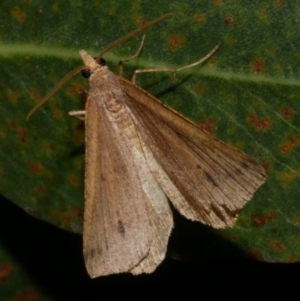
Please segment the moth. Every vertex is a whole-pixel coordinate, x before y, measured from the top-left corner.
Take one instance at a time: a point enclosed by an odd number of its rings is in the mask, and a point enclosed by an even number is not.
[[[173,219],[169,201],[186,218],[217,228],[222,228],[233,225],[241,209],[265,180],[266,176],[264,169],[245,154],[213,137],[185,118],[130,81],[109,71],[102,57],[103,53],[120,44],[120,39],[94,59],[85,51],[79,51],[85,66],[78,68],[75,72],[83,69],[83,74],[89,78],[90,87],[84,111],[73,111],[68,114],[85,120],[86,141],[85,192],[83,250],[86,267],[91,277],[127,272],[134,274],[152,273],[165,257],[168,241],[173,225]],[[168,16],[164,15],[121,39],[122,42],[139,32]],[[175,72],[180,69],[159,69],[159,71],[170,71]],[[45,99],[29,113],[29,115],[46,100]],[[186,67],[190,67],[200,63],[204,59]],[[51,91],[45,98],[48,98],[55,92]],[[61,83],[69,79],[69,74]]]

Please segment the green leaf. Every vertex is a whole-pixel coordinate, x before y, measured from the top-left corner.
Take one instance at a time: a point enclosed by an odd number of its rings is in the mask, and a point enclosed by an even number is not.
[[[174,239],[171,253],[175,256],[209,254],[213,249],[218,255],[233,249],[224,244],[216,251],[215,241],[226,242],[247,255],[269,262],[289,262],[298,261],[300,257],[299,230],[300,214],[299,165],[299,129],[300,63],[299,46],[300,26],[299,9],[296,3],[280,1],[267,2],[255,1],[203,1],[184,3],[177,1],[156,7],[150,3],[110,2],[103,5],[97,2],[69,1],[47,3],[43,2],[11,2],[2,5],[0,13],[2,21],[0,51],[1,65],[0,172],[1,176],[0,191],[5,197],[26,210],[29,214],[72,232],[80,233],[82,229],[84,182],[84,128],[82,122],[68,117],[68,111],[84,109],[77,92],[88,88],[87,81],[77,76],[64,86],[26,122],[25,118],[30,109],[69,71],[81,65],[78,51],[82,48],[95,55],[113,42],[146,22],[168,12],[174,13],[173,17],[164,20],[147,30],[145,43],[140,57],[124,66],[124,76],[128,78],[132,70],[165,66],[182,66],[196,61],[206,54],[217,44],[221,43],[219,50],[202,66],[182,71],[175,79],[169,74],[145,74],[138,76],[137,84],[159,99],[211,132],[215,136],[245,152],[265,167],[269,178],[243,210],[235,226],[221,231],[189,223],[191,234],[184,236],[184,242]],[[140,34],[104,56],[112,70],[116,70],[119,59],[135,53],[142,39]],[[204,247],[197,244],[204,236],[209,238]]]

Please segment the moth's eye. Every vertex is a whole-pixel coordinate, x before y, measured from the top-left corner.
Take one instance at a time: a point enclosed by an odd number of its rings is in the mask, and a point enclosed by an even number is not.
[[[86,69],[81,70],[81,73],[84,78],[89,78],[91,76],[91,72],[89,68],[84,68]]]
[[[106,61],[101,57],[96,59],[98,60],[97,61],[100,66],[106,66]]]
[[[100,58],[100,60],[99,64],[102,66],[106,66],[106,61],[102,58]]]

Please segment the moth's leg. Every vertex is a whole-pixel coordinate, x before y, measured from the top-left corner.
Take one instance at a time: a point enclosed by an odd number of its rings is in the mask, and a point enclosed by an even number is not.
[[[85,111],[81,110],[82,111],[77,110],[79,111],[72,111],[68,112],[68,115],[72,117],[74,117],[80,120],[85,120]],[[83,89],[80,89],[78,92],[78,94],[81,100],[85,103],[86,103],[88,96],[88,92]]]
[[[193,67],[198,65],[205,61],[214,54],[214,52],[218,49],[219,45],[220,44],[218,44],[206,55],[202,58],[200,60],[188,65],[178,68],[163,68],[147,69],[135,70],[132,75],[131,81],[135,84],[136,76],[138,73],[157,72],[172,72],[174,75],[179,71]]]
[[[80,89],[77,93],[79,96],[80,100],[84,102],[84,105],[86,101],[88,96],[88,92],[86,90],[82,89]]]
[[[121,75],[122,75],[123,71],[123,63],[126,62],[127,62],[137,57],[140,53],[142,49],[144,43],[145,37],[145,35],[143,35],[142,41],[137,51],[134,55],[130,56],[131,57],[123,58],[123,59],[119,61],[118,70],[118,74]]]
[[[72,117],[74,117],[80,120],[83,120],[84,122],[85,118],[85,111],[72,111],[68,112],[68,115]]]

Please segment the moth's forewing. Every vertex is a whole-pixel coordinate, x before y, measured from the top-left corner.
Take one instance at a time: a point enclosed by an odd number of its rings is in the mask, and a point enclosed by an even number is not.
[[[197,220],[217,228],[221,228],[233,225],[238,213],[245,203],[249,200],[260,185],[264,182],[266,177],[264,169],[248,156],[234,148],[220,141],[208,134],[176,112],[167,107],[145,91],[123,78],[121,78],[124,92],[128,95],[128,106],[132,113],[132,117],[139,126],[137,130],[144,146],[151,152],[158,163],[168,176],[171,185],[166,185],[166,179],[162,182],[158,176],[156,179],[174,205],[183,215],[192,220]],[[174,194],[170,193],[169,186],[176,186],[179,192]]]
[[[90,88],[88,100],[86,104],[86,149],[84,229],[83,237],[84,245],[84,255],[87,269],[91,277],[124,272],[129,272],[136,274],[152,272],[165,257],[168,239],[173,225],[172,214],[166,197],[153,176],[146,161],[134,124],[127,112],[125,101],[126,96],[121,89],[118,77],[106,69],[101,72],[95,72],[90,81]]]

